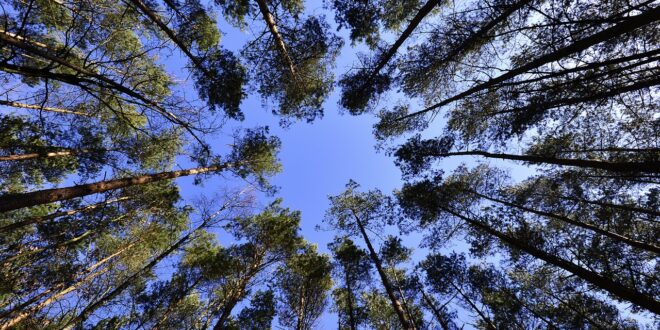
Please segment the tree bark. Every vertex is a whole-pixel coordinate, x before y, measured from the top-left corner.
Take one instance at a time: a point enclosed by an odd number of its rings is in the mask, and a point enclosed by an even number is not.
[[[660,314],[660,302],[636,290],[632,289],[590,270],[586,269],[571,262],[550,254],[517,239],[500,232],[484,223],[480,221],[469,218],[449,209],[443,208],[444,211],[464,221],[469,225],[488,234],[498,238],[505,244],[522,251],[548,263],[571,273],[580,278],[620,299],[631,303],[648,310],[656,314]]]
[[[273,15],[269,10],[267,4],[264,0],[256,0],[260,11],[267,26],[274,40],[276,47],[280,53],[292,76],[292,79],[297,79],[297,74],[295,65],[288,51],[285,43],[280,33]]]
[[[206,167],[166,172],[104,181],[61,188],[48,189],[26,193],[12,194],[7,194],[0,197],[0,212],[4,212],[32,206],[51,203],[103,192],[131,186],[138,185],[186,176],[211,172],[217,172],[232,167],[228,163]]]
[[[206,75],[210,76],[207,69],[203,66],[200,60],[195,56],[192,53],[188,48],[166,24],[159,18],[157,14],[152,11],[143,1],[139,0],[129,0],[133,4],[165,33],[191,61],[196,67]]]
[[[38,105],[28,104],[17,102],[12,101],[0,100],[0,105],[10,106],[13,107],[26,109],[44,111],[58,113],[69,114],[88,117],[93,116],[87,113],[81,112],[60,108],[42,106]]]
[[[414,328],[408,319],[399,300],[397,299],[391,284],[383,268],[380,260],[372,245],[361,220],[353,210],[351,211],[362,236],[369,251],[370,257],[376,268],[381,279],[383,285],[394,309],[398,317],[403,329],[414,330]]]
[[[353,294],[351,287],[349,277],[349,271],[348,269],[344,269],[347,292],[348,308],[349,317],[350,329],[353,330],[357,330],[357,325],[354,314],[353,299],[352,300]]]
[[[420,291],[422,295],[422,297],[424,301],[431,310],[433,314],[440,324],[443,330],[449,330],[449,325],[447,321],[444,317],[440,310],[438,310],[434,303],[426,293],[424,289],[420,287]]]
[[[472,87],[467,90],[456,95],[445,99],[427,108],[400,117],[395,120],[400,121],[432,111],[481,91],[485,90],[528,71],[539,67],[545,64],[553,62],[575,53],[589,48],[595,45],[609,40],[624,34],[629,33],[639,28],[660,20],[660,7],[656,7],[641,14],[630,17],[613,26],[592,35],[579,40],[569,45],[539,57],[525,64],[510,70],[508,72]]]

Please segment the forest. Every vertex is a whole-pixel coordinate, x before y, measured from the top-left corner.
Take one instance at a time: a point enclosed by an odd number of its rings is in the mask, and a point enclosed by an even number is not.
[[[0,0],[0,330],[165,329],[325,329],[356,330],[659,329],[660,317],[660,0]]]

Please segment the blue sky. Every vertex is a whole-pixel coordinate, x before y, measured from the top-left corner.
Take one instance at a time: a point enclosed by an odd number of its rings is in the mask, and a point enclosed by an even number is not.
[[[327,245],[334,237],[336,233],[325,230],[316,230],[317,225],[323,226],[322,220],[329,205],[328,197],[341,193],[350,179],[360,183],[364,190],[377,188],[388,194],[402,185],[400,170],[394,165],[393,158],[375,150],[376,141],[372,133],[376,118],[369,114],[355,117],[343,112],[338,105],[340,89],[336,87],[324,105],[324,117],[312,123],[298,122],[284,129],[278,125],[279,119],[271,114],[271,110],[276,104],[265,102],[253,93],[241,104],[247,120],[239,123],[231,122],[216,136],[210,140],[215,151],[221,153],[227,150],[226,145],[233,130],[237,128],[247,128],[266,125],[270,127],[271,133],[281,139],[282,145],[280,156],[283,167],[282,172],[270,181],[280,188],[275,197],[283,198],[283,205],[302,212],[301,233],[307,240],[318,245],[320,251],[327,252]],[[217,176],[205,181],[202,187],[192,185],[192,178],[182,178],[178,180],[183,196],[190,202],[204,194],[212,194],[227,185],[240,185],[244,183]],[[347,30],[337,32],[345,41],[334,71],[337,78],[357,64],[357,53],[367,49],[359,44],[353,47],[347,37]],[[241,31],[221,22],[223,47],[239,52],[245,41],[253,38],[250,31]],[[405,238],[404,243],[415,250],[412,261],[418,261],[425,256],[424,250],[417,247],[421,234],[415,234]],[[335,29],[335,24],[331,13],[323,9],[320,1],[308,2],[307,12],[326,14],[328,23]],[[326,313],[319,321],[319,329],[336,328],[336,316]],[[445,160],[442,164],[443,168],[450,169],[470,159],[466,158]],[[441,120],[424,134],[431,136],[438,133]],[[395,96],[381,101],[382,105],[395,104],[400,101]],[[262,205],[269,203],[274,197],[261,196],[260,201]],[[228,236],[218,233],[221,244],[226,245],[232,243],[225,240]],[[468,321],[470,317],[461,312],[460,319]],[[450,247],[458,250],[465,250],[465,246],[459,245]],[[372,240],[379,247],[379,238],[373,235]],[[361,239],[356,237],[356,243],[361,244]],[[175,53],[173,61],[178,63]],[[180,76],[185,75],[185,71],[181,71]]]

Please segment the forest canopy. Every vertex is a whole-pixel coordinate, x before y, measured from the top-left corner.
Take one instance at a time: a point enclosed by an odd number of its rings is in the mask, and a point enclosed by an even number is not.
[[[299,0],[0,0],[0,330],[11,329],[356,329],[650,329],[660,327],[660,5],[655,0],[350,0],[303,1]],[[291,205],[283,195],[289,181],[279,179],[293,161],[305,163],[330,151],[319,145],[306,151],[305,159],[291,152],[292,144],[310,144],[329,122],[332,142],[345,153],[316,172],[297,195],[317,195],[320,188],[325,205]],[[362,186],[359,177],[345,176],[329,185],[324,178],[341,167],[369,164],[371,170],[396,165],[397,177]],[[313,127],[308,136],[286,139],[297,127]],[[370,138],[339,145],[339,136]],[[349,152],[360,142],[369,144],[369,152]],[[356,127],[369,127],[366,136],[349,131]],[[324,216],[309,216],[299,210],[307,207]]]

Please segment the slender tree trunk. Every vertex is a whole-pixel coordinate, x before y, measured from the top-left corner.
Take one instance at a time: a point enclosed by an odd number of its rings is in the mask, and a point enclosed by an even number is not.
[[[200,283],[202,278],[198,277],[185,291],[181,296],[181,297],[171,302],[170,303],[165,311],[155,324],[151,330],[155,330],[159,329],[159,326],[168,319],[170,314],[183,299]]]
[[[347,292],[348,308],[348,309],[350,328],[352,330],[357,330],[357,326],[354,314],[353,299],[353,294],[350,283],[349,276],[349,269],[344,269]]]
[[[526,106],[513,108],[494,112],[489,114],[488,117],[493,117],[504,114],[513,113],[541,113],[547,110],[600,100],[614,97],[621,94],[628,93],[655,86],[660,84],[660,78],[656,77],[652,77],[649,79],[645,79],[637,81],[633,83],[622,86],[613,86],[593,94],[585,94],[575,97],[566,97],[562,96],[554,100],[550,100],[546,102],[537,104],[531,104]],[[603,77],[603,79],[607,79],[610,77]],[[658,62],[657,58],[653,61]],[[594,77],[590,77],[590,79],[595,79]],[[570,88],[570,86],[565,86],[566,88]]]
[[[424,301],[431,310],[433,314],[440,324],[443,330],[449,330],[449,325],[443,314],[442,314],[440,310],[438,310],[434,303],[431,299],[426,293],[424,289],[420,287],[420,291],[422,295],[422,297]]]
[[[440,4],[443,0],[429,0],[416,14],[411,20],[406,28],[392,46],[383,55],[365,83],[365,85],[371,83],[375,77],[390,61],[402,45],[406,41],[427,15],[429,15],[435,6]]]
[[[590,270],[584,268],[564,259],[557,257],[501,232],[480,221],[469,218],[451,210],[447,209],[442,209],[446,212],[454,216],[463,220],[474,228],[496,237],[507,245],[525,252],[537,258],[557,267],[567,271],[595,286],[622,300],[624,300],[655,313],[660,315],[660,303],[653,298],[625,286]]]
[[[162,252],[139,270],[128,277],[119,285],[99,299],[86,307],[76,316],[67,321],[62,328],[65,329],[71,326],[81,323],[97,309],[116,297],[133,284],[139,277],[144,275],[160,262],[189,241],[195,233],[204,228],[219,214],[226,209],[230,205],[226,203],[215,213],[207,218],[197,227],[184,235],[167,249]]]
[[[608,330],[590,317],[590,315],[584,313],[581,309],[584,306],[577,306],[571,303],[566,301],[552,292],[544,288],[539,286],[539,288],[546,294],[557,301],[559,305],[564,305],[584,319],[590,324],[596,328],[602,330]]]
[[[52,244],[42,248],[39,248],[21,253],[16,254],[0,262],[0,265],[4,265],[13,261],[17,259],[26,257],[31,255],[40,253],[44,251],[60,248],[75,244],[83,240],[94,233],[90,230],[88,230],[82,234],[63,242],[55,243],[57,244]],[[37,258],[38,260],[42,258]]]
[[[59,108],[42,106],[38,105],[28,104],[17,102],[12,101],[0,100],[0,105],[2,105],[25,109],[34,110],[44,111],[58,113],[69,114],[88,117],[91,117],[92,115],[82,112]]]
[[[510,70],[508,72],[472,87],[467,90],[456,95],[445,99],[431,106],[421,110],[401,117],[396,120],[403,120],[429,112],[476,93],[493,87],[498,84],[546,64],[559,60],[577,52],[587,49],[593,46],[624,34],[629,33],[639,28],[660,20],[660,7],[656,7],[638,15],[629,17],[617,24],[592,35],[579,40],[569,45],[539,57],[525,64]]]
[[[208,72],[199,59],[195,56],[192,53],[184,43],[177,37],[176,33],[169,28],[159,17],[156,13],[151,10],[142,0],[129,0],[133,4],[165,33],[191,61],[195,66],[198,69],[204,73],[205,75],[210,76]]]
[[[20,161],[41,158],[47,158],[60,157],[73,156],[90,152],[90,150],[62,150],[64,151],[43,152],[20,154],[14,154],[10,155],[0,156],[0,161]]]
[[[533,155],[524,155],[506,154],[492,153],[484,151],[462,151],[460,152],[436,153],[429,153],[428,156],[441,157],[464,156],[479,156],[487,158],[521,161],[533,164],[550,164],[564,166],[569,166],[583,168],[591,168],[605,170],[613,172],[637,172],[660,173],[660,162],[618,162],[600,161],[576,159],[560,158],[549,157]]]
[[[498,16],[482,25],[477,31],[469,36],[458,45],[451,49],[449,53],[444,57],[438,66],[442,66],[451,61],[462,53],[471,48],[480,41],[486,38],[492,31],[495,28],[509,18],[513,14],[532,1],[530,0],[520,0],[510,6],[505,10],[501,12]]]
[[[62,211],[53,213],[43,216],[33,217],[4,226],[0,228],[0,233],[8,232],[28,226],[32,224],[42,223],[46,221],[54,219],[59,217],[73,215],[78,213],[90,211],[98,208],[107,206],[107,205],[131,199],[133,197],[126,196],[112,199],[106,201],[93,204],[80,208],[66,211]]]
[[[378,272],[384,287],[391,302],[392,306],[396,313],[403,328],[404,329],[410,329],[414,330],[414,328],[406,316],[406,314],[399,300],[397,299],[391,284],[382,266],[381,262],[370,241],[362,222],[357,215],[354,210],[351,210],[352,213],[369,251],[371,259],[375,266]]]
[[[265,0],[256,0],[260,11],[274,40],[276,47],[280,53],[291,74],[293,79],[297,79],[297,74],[295,65],[288,51],[285,43],[280,33],[276,22],[274,17],[268,8],[267,4]]]
[[[211,172],[217,172],[232,167],[228,163],[213,166],[166,172],[105,181],[62,188],[49,189],[26,193],[14,194],[7,194],[0,197],[0,212],[4,212],[32,206],[51,203],[103,192],[131,186],[138,185],[186,176]]]
[[[496,330],[498,329],[493,323],[488,316],[484,314],[482,310],[461,290],[459,286],[454,283],[450,281],[449,280],[450,285],[456,290],[463,299],[470,307],[473,310],[477,313],[482,320],[486,323],[489,330]]]
[[[50,70],[16,66],[8,63],[1,63],[0,68],[6,71],[24,74],[31,76],[51,77],[54,79],[73,85],[82,87],[86,83],[93,84],[103,88],[108,88],[129,96],[148,106],[164,117],[169,121],[182,127],[187,131],[199,142],[204,145],[188,123],[181,120],[173,113],[164,108],[157,102],[149,98],[137,91],[133,88],[119,83],[108,77],[78,66],[48,52],[49,49],[43,47],[39,44],[0,30],[0,41],[46,59],[75,71],[78,74],[70,74],[50,72]]]
[[[400,297],[401,297],[401,302],[405,312],[406,312],[409,321],[412,327],[413,326],[416,330],[417,326],[416,323],[415,325],[413,314],[412,316],[411,310],[403,291],[401,287],[401,285],[395,270],[393,266],[390,263],[389,265],[392,270],[392,274],[394,279],[394,285],[395,285]]]
[[[304,297],[305,290],[304,285],[301,285],[300,290],[299,310],[297,311],[298,317],[296,326],[296,330],[306,330],[304,329],[304,325],[305,307],[306,309],[305,302],[305,295]]]
[[[469,192],[487,200],[511,207],[519,209],[526,212],[550,218],[556,219],[574,226],[589,230],[591,231],[618,241],[639,249],[645,250],[660,255],[660,247],[651,244],[638,241],[625,236],[602,229],[597,226],[574,220],[570,218],[552,213],[537,210],[513,203],[484,195],[473,190],[468,190]]]
[[[559,329],[557,326],[546,318],[539,314],[536,310],[531,307],[526,303],[519,298],[517,297],[515,293],[509,291],[508,289],[504,288],[503,291],[509,296],[513,299],[521,306],[528,310],[535,317],[541,320],[548,325],[549,329]]]
[[[228,301],[222,306],[222,312],[219,316],[217,321],[213,329],[216,330],[221,330],[226,328],[226,324],[230,317],[233,309],[239,302],[245,293],[247,286],[252,279],[257,275],[262,266],[262,259],[259,259],[259,261],[251,266],[251,269],[241,281],[239,285],[238,290],[232,294]]]
[[[660,212],[653,210],[635,207],[633,206],[617,204],[613,204],[599,201],[595,201],[579,198],[570,197],[564,196],[558,196],[558,198],[565,200],[593,205],[599,206],[605,208],[611,208],[618,209],[635,213],[641,213],[650,215],[656,217],[660,217]]]
[[[17,311],[21,311],[19,314],[13,317],[0,325],[0,330],[10,329],[25,319],[63,297],[67,294],[76,290],[85,283],[87,283],[96,277],[106,272],[109,268],[105,268],[95,272],[94,270],[118,256],[132,247],[134,242],[123,247],[114,253],[104,258],[86,269],[89,274],[75,283],[66,288],[65,289],[66,283],[60,283],[27,301],[17,306],[6,312],[1,316],[0,319],[8,317]],[[35,302],[47,294],[57,290],[61,290],[35,306],[27,310],[22,311],[23,309]]]

